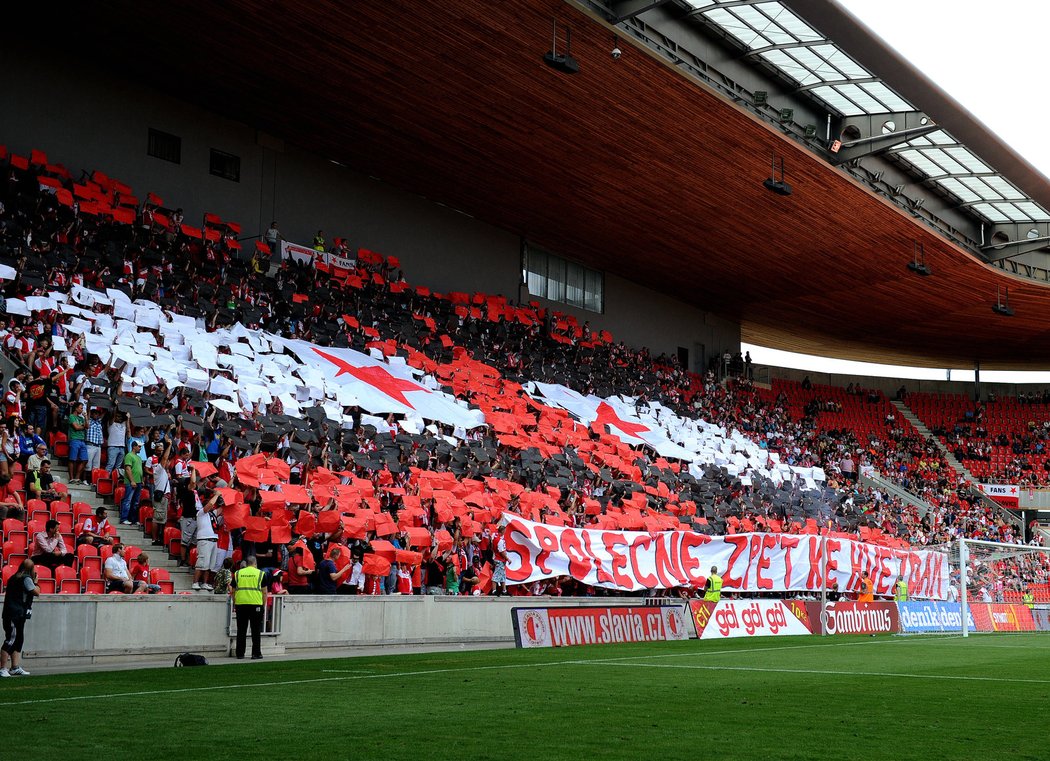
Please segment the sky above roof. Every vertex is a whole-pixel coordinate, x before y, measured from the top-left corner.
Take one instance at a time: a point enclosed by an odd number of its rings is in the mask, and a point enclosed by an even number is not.
[[[1046,33],[1050,25],[1050,3],[1045,0],[1003,0],[993,5],[973,0],[838,0],[838,2],[1000,137],[1045,176],[1050,177],[1050,141],[1046,137],[1046,124],[1050,123],[1050,100],[1044,94]],[[757,363],[836,373],[945,380],[945,370],[880,366],[787,353],[747,345]],[[1050,383],[1050,373],[981,373],[985,382]],[[972,369],[950,373],[951,380],[973,380]]]
[[[838,2],[973,114],[1041,172],[1050,178],[1050,143],[1045,136],[1045,126],[1050,115],[1050,108],[1044,91],[1046,35],[1050,17],[1050,4],[1044,0],[1003,0],[991,5],[973,0],[838,0]]]

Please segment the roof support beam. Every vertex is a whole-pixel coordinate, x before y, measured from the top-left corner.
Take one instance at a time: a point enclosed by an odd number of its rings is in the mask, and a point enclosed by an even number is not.
[[[876,77],[866,77],[864,78],[840,79],[821,81],[806,85],[796,88],[796,92],[806,92],[820,87],[831,86],[870,84],[878,83],[883,81]]]
[[[763,2],[768,2],[768,0],[736,0],[733,2],[724,2],[702,8],[697,8],[686,14],[686,17],[702,16],[704,12],[720,8],[729,8],[753,5]]]
[[[785,43],[770,45],[753,49],[741,56],[745,59],[755,57],[767,52],[779,50],[815,47],[829,44],[828,40],[824,39],[810,41]]]
[[[613,23],[620,23],[624,21],[632,19],[648,11],[656,8],[670,2],[670,0],[636,0],[611,4],[614,15]]]
[[[990,229],[990,238],[993,242],[980,248],[988,262],[995,262],[1039,250],[1044,250],[1050,246],[1050,223],[1012,223],[992,225]]]
[[[838,152],[833,154],[832,163],[839,164],[887,151],[900,144],[941,129],[921,111],[904,113],[865,115],[849,117],[843,120],[839,131],[841,144]],[[892,123],[892,131],[888,128]]]

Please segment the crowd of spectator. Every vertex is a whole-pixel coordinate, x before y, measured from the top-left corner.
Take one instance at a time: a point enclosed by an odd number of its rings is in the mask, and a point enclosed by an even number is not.
[[[393,415],[378,425],[361,409],[346,407],[354,423],[341,428],[319,418],[303,424],[286,416],[279,400],[241,416],[217,412],[208,393],[158,384],[131,392],[122,381],[120,360],[100,361],[77,334],[66,329],[61,309],[6,315],[0,344],[21,369],[5,382],[5,423],[0,432],[0,503],[15,511],[30,499],[63,499],[48,459],[65,446],[71,485],[95,483],[100,470],[119,482],[119,523],[139,525],[154,543],[170,547],[177,536],[181,562],[194,565],[194,591],[224,591],[233,563],[254,554],[278,590],[348,594],[505,592],[504,554],[493,512],[451,514],[430,496],[419,471],[449,474],[493,497],[488,478],[514,485],[507,509],[524,509],[528,492],[555,495],[557,506],[538,508],[537,518],[557,517],[572,526],[595,525],[639,492],[646,497],[641,517],[667,515],[680,499],[698,507],[690,527],[699,531],[834,531],[923,545],[944,543],[960,535],[1009,540],[1013,530],[964,489],[959,476],[911,426],[895,419],[878,392],[854,389],[844,401],[826,389],[760,388],[751,380],[751,358],[729,358],[730,379],[690,373],[673,357],[629,347],[563,313],[494,296],[438,294],[408,284],[399,262],[318,234],[312,245],[351,267],[319,266],[293,258],[281,259],[276,221],[252,251],[241,247],[237,226],[209,215],[198,229],[152,194],[140,203],[124,185],[96,172],[75,182],[63,169],[46,164],[21,168],[8,164],[0,190],[0,262],[12,270],[3,287],[6,300],[67,292],[75,285],[122,290],[132,299],[145,298],[213,328],[235,324],[336,347],[377,348],[441,368],[464,355],[493,371],[496,386],[482,390],[439,375],[446,391],[482,407],[515,410],[542,407],[521,388],[530,381],[558,383],[585,394],[633,396],[640,407],[656,401],[677,413],[741,432],[788,464],[823,469],[827,483],[772,485],[710,465],[700,478],[640,447],[621,469],[601,467],[567,444],[552,453],[536,422],[518,432],[527,443],[511,442],[488,428],[460,432],[436,423],[420,433]],[[260,455],[281,465],[283,482],[314,489],[291,513],[287,541],[252,539],[249,530],[226,527],[223,512],[242,502],[253,518],[270,512],[265,486],[243,464]],[[148,557],[141,555],[129,569],[101,515],[77,523],[77,542],[114,545],[104,567],[107,589],[149,591]],[[381,533],[377,521],[352,530],[343,522],[321,522],[336,502],[320,496],[331,483],[362,484],[394,529]],[[932,505],[925,515],[857,479],[870,467]],[[32,540],[37,563],[62,564],[71,551],[49,528]],[[561,578],[514,592],[538,594],[590,593]],[[17,462],[24,475],[22,492],[1,493]],[[827,423],[856,405],[871,408],[841,425]]]

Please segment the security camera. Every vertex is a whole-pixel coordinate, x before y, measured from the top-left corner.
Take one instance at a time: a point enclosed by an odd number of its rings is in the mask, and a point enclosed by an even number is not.
[[[621,56],[622,52],[618,46],[612,49],[611,55],[614,60],[618,60]]]

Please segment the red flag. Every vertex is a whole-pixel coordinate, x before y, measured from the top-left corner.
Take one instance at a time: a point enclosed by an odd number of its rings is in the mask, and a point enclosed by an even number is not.
[[[391,561],[374,554],[364,554],[362,568],[364,574],[375,576],[385,576],[389,574],[391,569]]]

